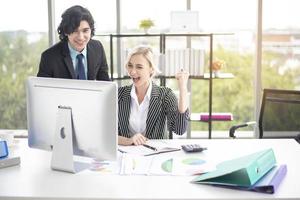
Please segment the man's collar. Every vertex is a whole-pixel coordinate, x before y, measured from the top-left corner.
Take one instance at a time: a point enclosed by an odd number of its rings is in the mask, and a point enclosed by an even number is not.
[[[72,47],[68,41],[68,46],[70,53],[70,55],[75,55],[75,57],[79,54],[83,54],[84,56],[85,57],[86,57],[87,47],[86,47],[80,52],[79,52]]]

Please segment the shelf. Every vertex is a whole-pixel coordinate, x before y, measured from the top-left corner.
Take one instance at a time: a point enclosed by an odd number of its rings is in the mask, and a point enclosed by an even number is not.
[[[174,32],[158,33],[154,33],[155,32],[151,33],[124,33],[120,34],[116,33],[110,34],[98,34],[94,36],[104,36],[121,37],[140,37],[157,36],[162,36],[160,35],[169,36],[201,36],[201,37],[205,36],[216,35],[234,35],[234,33],[226,32],[217,32],[219,33],[213,32],[215,33],[207,32],[191,32],[187,33],[179,32],[178,33]]]
[[[212,78],[228,79],[234,78],[234,75],[231,73],[221,73],[217,76],[219,77],[215,77],[214,73],[212,73]],[[208,73],[204,73],[204,79],[209,79],[210,78],[210,74]]]
[[[113,46],[114,38],[135,37],[158,37],[159,41],[159,51],[161,55],[166,55],[166,43],[167,37],[208,37],[209,42],[208,45],[209,59],[208,63],[209,69],[212,74],[212,68],[211,68],[213,61],[213,37],[219,35],[233,35],[233,33],[206,33],[202,32],[184,33],[166,33],[152,33],[148,34],[138,33],[113,34],[101,35],[110,37],[110,62],[111,76],[112,80],[118,80],[129,79],[125,76],[115,78],[113,69],[114,67],[114,61],[113,56],[114,58],[113,52],[114,44]],[[229,73],[221,73],[219,77],[214,77],[213,73],[211,78],[209,73],[203,73],[203,71],[198,71],[201,73],[197,73],[190,75],[190,79],[200,79],[209,81],[208,88],[209,86],[208,105],[208,113],[206,113],[207,117],[204,121],[208,123],[208,138],[211,139],[212,127],[212,121],[217,120],[212,118],[214,113],[212,113],[212,107],[213,79],[227,79],[234,78],[233,74]],[[165,71],[166,75],[161,75],[154,77],[159,79],[162,86],[166,86],[166,79],[171,78],[175,78],[173,73],[169,74],[168,75]],[[189,138],[191,137],[190,133],[186,136]],[[200,121],[200,115],[199,115],[197,121]],[[193,120],[193,113],[190,120]],[[172,132],[169,137],[172,138]],[[230,119],[232,120],[232,116]]]

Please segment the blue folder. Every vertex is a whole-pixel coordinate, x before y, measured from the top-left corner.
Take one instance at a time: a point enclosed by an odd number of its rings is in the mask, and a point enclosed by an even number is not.
[[[287,166],[285,165],[281,165],[275,167],[269,172],[260,180],[252,186],[248,188],[245,189],[250,190],[258,192],[269,193],[274,194],[281,182],[285,176],[287,172]],[[242,187],[241,189],[243,189]]]
[[[281,165],[273,167],[266,175],[261,178],[258,182],[253,185],[249,187],[234,186],[230,186],[220,185],[214,184],[214,186],[218,186],[227,188],[244,190],[253,191],[263,193],[267,193],[271,194],[275,193],[280,184],[285,176],[287,172],[287,167],[284,163],[284,165]]]
[[[8,156],[8,147],[6,141],[4,141],[0,140],[0,158],[3,158]]]
[[[279,184],[273,184],[280,179],[279,183],[286,172],[286,166],[275,167],[276,161],[274,153],[272,149],[267,149],[262,151],[261,151],[235,159],[222,162],[216,166],[216,170],[199,176],[192,180],[193,183],[208,184],[232,188],[258,191],[263,192],[272,193],[272,188],[268,186],[271,184],[275,185],[273,188],[273,192]],[[274,174],[281,174],[279,176]],[[273,179],[271,178],[276,177]]]

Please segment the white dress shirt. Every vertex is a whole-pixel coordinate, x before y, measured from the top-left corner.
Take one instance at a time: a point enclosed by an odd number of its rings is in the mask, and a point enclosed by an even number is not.
[[[130,135],[132,136],[136,134],[136,133],[140,133],[145,134],[146,130],[146,123],[147,117],[150,101],[151,94],[152,88],[152,83],[151,80],[145,96],[140,105],[138,102],[138,97],[137,99],[136,91],[134,85],[132,86],[131,93],[131,104],[129,122],[129,127]]]

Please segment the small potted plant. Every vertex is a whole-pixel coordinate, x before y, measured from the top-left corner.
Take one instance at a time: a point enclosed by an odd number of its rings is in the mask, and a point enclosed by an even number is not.
[[[153,25],[154,27],[154,23],[151,19],[147,18],[149,19],[144,19],[140,21],[139,26],[139,28],[143,29],[146,34],[147,34],[149,30]]]
[[[215,60],[212,64],[212,70],[215,76],[215,77],[219,77],[220,73],[220,71],[221,69],[226,67],[226,62],[224,60],[220,60],[219,59]]]

